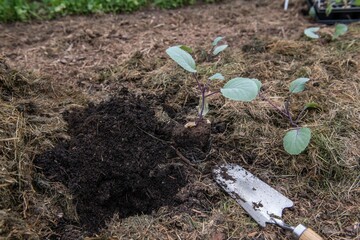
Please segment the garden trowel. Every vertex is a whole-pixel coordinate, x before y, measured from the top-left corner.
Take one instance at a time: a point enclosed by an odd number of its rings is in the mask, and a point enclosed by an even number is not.
[[[260,226],[265,227],[267,223],[276,225],[286,230],[291,230],[297,240],[323,240],[320,236],[311,229],[306,227],[301,224],[295,227],[286,224],[281,218],[283,209],[288,208],[293,206],[293,202],[271,187],[249,172],[238,165],[234,164],[226,164],[218,166],[214,170],[214,176],[217,183],[233,198],[241,205],[244,209]]]

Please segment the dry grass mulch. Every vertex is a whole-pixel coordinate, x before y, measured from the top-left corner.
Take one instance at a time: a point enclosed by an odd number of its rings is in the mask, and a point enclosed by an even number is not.
[[[68,136],[61,114],[72,106],[83,107],[89,102],[98,102],[107,98],[121,86],[126,86],[134,92],[143,92],[166,96],[166,104],[177,112],[188,109],[186,117],[194,117],[197,98],[196,87],[192,79],[165,56],[164,49],[180,42],[194,47],[202,74],[210,74],[219,71],[228,79],[237,76],[257,78],[263,82],[263,93],[281,107],[287,95],[287,85],[298,77],[310,77],[306,91],[294,96],[291,111],[300,112],[304,103],[313,101],[320,105],[321,110],[311,110],[300,123],[312,129],[313,135],[309,148],[299,156],[290,156],[282,149],[282,136],[290,126],[270,105],[258,99],[250,103],[227,101],[220,97],[214,97],[211,102],[211,110],[208,117],[215,125],[224,126],[224,131],[214,134],[212,149],[208,160],[196,166],[198,172],[182,192],[202,192],[201,199],[209,199],[210,210],[192,209],[177,211],[165,207],[149,215],[143,215],[120,219],[116,214],[95,239],[288,239],[289,234],[273,226],[262,229],[231,199],[217,187],[208,171],[215,164],[226,162],[239,163],[293,200],[296,207],[285,212],[284,219],[293,226],[301,223],[311,227],[327,239],[359,239],[360,155],[360,90],[360,24],[349,24],[349,32],[336,41],[311,41],[302,36],[303,29],[311,24],[299,14],[300,3],[296,1],[289,13],[283,13],[280,1],[259,7],[257,2],[231,1],[218,5],[163,12],[143,12],[132,15],[102,16],[94,18],[70,17],[50,22],[1,26],[2,34],[8,41],[1,43],[0,80],[0,161],[0,236],[11,239],[43,239],[54,234],[57,225],[61,225],[64,216],[74,224],[67,224],[69,235],[63,234],[62,239],[71,239],[71,234],[85,235],[76,224],[78,218],[73,197],[63,185],[49,181],[36,171],[32,161],[36,156]],[[230,48],[215,64],[201,61],[201,49],[209,48],[213,35],[226,35]],[[332,31],[332,26],[322,26],[322,35]],[[258,18],[254,13],[269,15],[263,20]],[[36,189],[40,185],[44,191]]]

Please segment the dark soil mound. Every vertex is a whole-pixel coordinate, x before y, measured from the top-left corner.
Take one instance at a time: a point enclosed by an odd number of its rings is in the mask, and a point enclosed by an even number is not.
[[[75,110],[64,115],[68,125],[70,139],[60,143],[53,149],[38,157],[35,162],[42,170],[45,175],[52,180],[64,183],[76,197],[78,214],[82,225],[87,231],[94,232],[104,225],[104,221],[117,212],[122,217],[138,214],[149,213],[165,205],[176,205],[179,200],[175,196],[179,189],[185,185],[186,181],[183,166],[178,163],[172,163],[168,160],[172,150],[152,136],[157,136],[163,139],[171,138],[160,123],[156,121],[154,113],[149,105],[135,97],[126,90],[122,90],[119,97],[114,98],[97,106],[93,105],[84,110]]]

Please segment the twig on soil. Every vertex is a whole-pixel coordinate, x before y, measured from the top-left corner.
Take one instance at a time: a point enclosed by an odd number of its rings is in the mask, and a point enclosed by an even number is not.
[[[147,132],[141,128],[139,127],[137,127],[137,128],[149,136],[165,144],[169,144],[170,142],[163,140],[153,135],[148,132]]]
[[[191,162],[191,161],[184,156],[183,156],[181,152],[174,147],[175,146],[170,145],[170,147],[174,150],[181,160],[182,160],[187,164],[193,167],[196,165],[192,163]]]
[[[198,172],[200,172],[195,168],[195,164],[191,163],[191,161],[184,156],[173,146],[171,142],[163,140],[155,136],[150,133],[147,132],[139,127],[136,127],[140,130],[149,136],[167,145],[175,151],[179,158],[192,168],[194,170]]]

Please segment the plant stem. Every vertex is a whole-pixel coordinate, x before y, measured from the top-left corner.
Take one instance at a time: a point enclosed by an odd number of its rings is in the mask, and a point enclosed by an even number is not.
[[[263,100],[267,102],[275,109],[284,116],[288,118],[289,117],[287,113],[274,104],[271,100],[267,98],[259,92],[259,97]]]
[[[212,53],[215,48],[215,46],[212,46],[212,47],[209,52],[208,54],[207,52],[207,57],[206,58],[207,62],[210,62],[213,58],[213,57]]]
[[[295,127],[297,127],[299,126],[295,123],[294,122],[292,116],[290,112],[290,97],[286,99],[285,104],[285,111],[288,116],[288,118],[290,122],[291,125]]]
[[[307,109],[308,108],[304,107],[297,117],[295,121],[296,124],[298,124],[299,120],[304,116],[305,112]]]
[[[295,127],[299,127],[298,126],[297,124],[293,122],[292,117],[289,111],[289,108],[287,107],[285,107],[285,111],[283,110],[272,102],[271,100],[267,98],[259,92],[259,97],[263,100],[267,102],[275,109],[284,116],[289,119],[291,125]]]
[[[201,94],[201,110],[200,110],[198,119],[195,121],[195,125],[199,125],[198,124],[203,118],[203,113],[205,105],[205,94],[207,87],[205,85],[201,84],[198,78],[198,76],[195,72],[194,75],[194,77],[198,85],[198,89],[200,90]]]
[[[196,126],[203,118],[203,113],[205,105],[205,95],[206,87],[204,87],[202,88],[201,99],[201,109],[199,115],[198,121],[196,122]]]
[[[194,73],[193,75],[198,85],[199,90],[202,91],[202,86],[198,78],[198,77],[197,73]]]
[[[215,94],[220,93],[220,90],[213,92],[207,95],[205,95],[205,98],[211,96]]]

